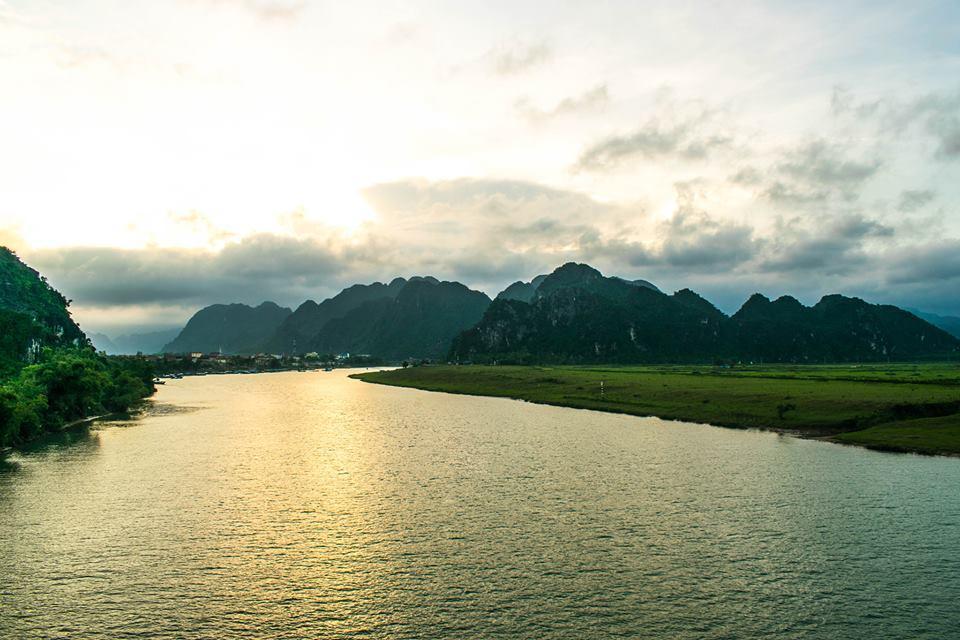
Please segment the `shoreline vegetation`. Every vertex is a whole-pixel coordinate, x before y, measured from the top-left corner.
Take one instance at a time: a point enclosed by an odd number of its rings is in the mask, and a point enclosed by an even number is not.
[[[45,348],[37,357],[36,361],[5,377],[0,377],[0,454],[28,445],[46,435],[65,431],[102,416],[128,412],[155,392],[153,368],[149,362],[137,357],[104,356],[87,347]]]
[[[371,383],[459,394],[512,398],[536,403],[714,425],[723,427],[767,430],[891,452],[960,456],[960,365],[923,363],[870,365],[779,365],[730,367],[698,366],[421,366],[354,374],[350,377]]]

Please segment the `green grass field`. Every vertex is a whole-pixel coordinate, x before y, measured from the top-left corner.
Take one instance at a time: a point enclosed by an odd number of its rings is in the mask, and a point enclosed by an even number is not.
[[[775,366],[724,368],[704,366],[574,367],[472,366],[427,366],[358,374],[353,376],[367,382],[463,394],[508,397],[540,403],[704,423],[731,427],[779,430],[887,450],[960,455],[960,364],[895,364],[852,366]]]

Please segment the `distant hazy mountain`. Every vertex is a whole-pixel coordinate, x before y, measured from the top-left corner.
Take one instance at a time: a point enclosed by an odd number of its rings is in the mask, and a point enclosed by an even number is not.
[[[179,334],[182,329],[169,329],[160,331],[126,334],[120,335],[112,338],[102,333],[94,333],[89,336],[94,346],[99,350],[111,355],[134,355],[138,353],[153,354],[162,352],[165,345],[174,340]]]
[[[118,354],[135,354],[139,353],[148,354],[161,353],[165,345],[175,339],[180,333],[180,328],[171,329],[148,332],[119,335],[113,338],[113,342],[116,347]]]
[[[543,279],[531,294],[522,291],[529,301],[499,298],[493,302],[478,325],[455,337],[449,357],[456,360],[522,362],[608,363],[709,361],[715,359],[757,360],[785,362],[883,360],[960,355],[960,342],[936,327],[896,307],[872,305],[858,299],[832,295],[809,309],[788,296],[772,302],[756,294],[731,319],[688,288],[669,296],[650,286],[609,277],[587,265],[568,263]]]
[[[92,333],[88,336],[92,344],[98,351],[102,351],[108,354],[113,354],[117,353],[117,348],[113,341],[106,335],[102,333]]]
[[[288,316],[271,336],[265,341],[262,351],[272,353],[301,353],[312,350],[308,348],[313,337],[317,335],[330,320],[342,317],[366,302],[382,299],[393,299],[406,283],[404,278],[396,278],[387,285],[377,282],[368,285],[358,284],[347,288],[337,295],[318,304],[312,300],[307,300]]]
[[[403,283],[396,294],[365,302],[339,317],[328,320],[310,342],[310,349],[322,353],[365,353],[389,359],[416,358],[444,358],[449,350],[451,341],[455,335],[478,322],[491,301],[487,295],[455,282],[440,282],[434,278],[413,278]]]
[[[915,309],[907,309],[912,313],[949,333],[955,337],[960,338],[960,317],[950,316],[942,316],[935,314],[923,312]]]
[[[281,307],[272,302],[264,302],[255,308],[244,304],[216,304],[203,308],[192,317],[176,338],[162,348],[163,352],[172,353],[202,352],[245,353],[256,352],[259,348],[277,329],[292,312],[289,308]]]

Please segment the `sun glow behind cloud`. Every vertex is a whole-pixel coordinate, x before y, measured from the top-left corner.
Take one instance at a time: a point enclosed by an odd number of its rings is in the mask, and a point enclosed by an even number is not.
[[[752,288],[838,290],[880,296],[915,275],[885,272],[888,264],[915,273],[935,273],[957,292],[954,272],[909,269],[901,255],[942,255],[960,235],[960,146],[953,152],[960,127],[960,56],[955,4],[931,2],[907,13],[899,3],[715,3],[692,0],[680,7],[615,1],[603,7],[523,1],[459,5],[212,0],[46,3],[7,0],[0,5],[0,236],[50,271],[54,281],[93,295],[92,289],[63,271],[78,265],[53,259],[56,250],[78,259],[84,247],[139,249],[118,255],[143,267],[161,255],[175,264],[178,249],[196,250],[225,279],[232,251],[264,260],[264,246],[301,256],[284,275],[230,291],[296,304],[304,297],[322,297],[353,281],[429,272],[490,290],[573,258],[623,275],[655,279],[666,288],[693,285],[737,299]],[[205,303],[206,289],[180,298],[183,307]],[[926,299],[935,299],[935,284],[928,278]]]

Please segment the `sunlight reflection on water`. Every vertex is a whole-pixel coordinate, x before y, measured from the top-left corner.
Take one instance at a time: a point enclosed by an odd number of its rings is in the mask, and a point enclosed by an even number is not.
[[[960,491],[960,460],[884,454],[787,437],[481,398],[436,394],[359,383],[339,372],[188,378],[162,386],[152,409],[132,422],[100,424],[72,443],[55,443],[14,459],[0,471],[0,542],[0,636],[13,638],[188,637],[286,638],[385,637],[605,637],[944,638],[960,629]]]

